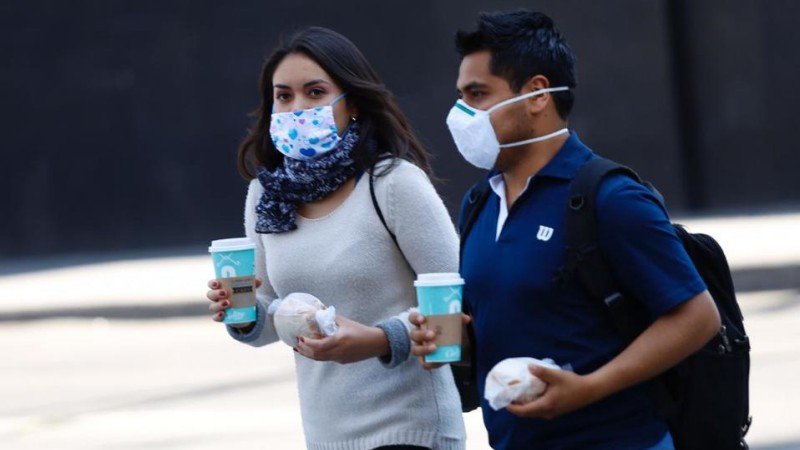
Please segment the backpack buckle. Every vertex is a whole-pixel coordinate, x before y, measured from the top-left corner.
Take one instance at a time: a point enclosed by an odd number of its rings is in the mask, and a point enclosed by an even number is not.
[[[585,199],[583,195],[576,195],[572,197],[571,196],[569,203],[570,208],[575,211],[577,211],[581,209],[584,205],[585,201]]]
[[[604,302],[609,309],[614,309],[618,308],[622,305],[621,301],[623,300],[623,296],[619,292],[615,292],[609,296],[604,299]]]

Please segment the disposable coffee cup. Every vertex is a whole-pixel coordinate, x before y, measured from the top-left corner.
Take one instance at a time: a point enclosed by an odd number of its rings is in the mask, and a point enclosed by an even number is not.
[[[223,322],[227,324],[236,324],[252,322],[256,320],[255,276],[255,244],[248,238],[232,238],[212,241],[209,249],[214,267],[216,278],[228,294],[228,298],[231,303],[231,307],[225,310]]]
[[[425,357],[425,361],[431,363],[444,363],[457,362],[461,360],[462,324],[462,298],[464,281],[458,273],[430,273],[426,274],[420,274],[414,283],[417,293],[419,312],[427,318],[423,328],[433,330],[435,334],[436,351]]]

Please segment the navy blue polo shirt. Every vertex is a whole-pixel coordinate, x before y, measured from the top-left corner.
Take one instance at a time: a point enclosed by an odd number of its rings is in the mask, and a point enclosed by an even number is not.
[[[500,198],[492,193],[465,241],[461,269],[465,284],[464,299],[473,317],[475,327],[478,385],[482,398],[487,373],[499,361],[512,357],[552,358],[559,366],[570,365],[577,374],[587,374],[604,365],[625,348],[625,344],[615,333],[605,312],[597,301],[590,299],[574,279],[562,285],[554,283],[553,277],[566,260],[565,219],[570,183],[584,162],[597,156],[572,133],[557,155],[532,179],[528,188],[513,205],[497,241],[496,232]],[[654,319],[706,290],[705,286],[672,227],[663,206],[650,190],[624,175],[604,179],[597,196],[598,234],[599,244],[624,293],[641,301]],[[491,446],[496,449],[558,449],[562,448],[623,449],[643,449],[656,444],[666,434],[666,423],[657,417],[648,384],[644,383],[620,392],[582,409],[551,420],[518,418],[503,409],[494,412],[484,399],[482,408]]]

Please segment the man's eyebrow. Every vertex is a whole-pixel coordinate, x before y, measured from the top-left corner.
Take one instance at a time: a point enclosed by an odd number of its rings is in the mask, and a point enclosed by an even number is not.
[[[475,81],[469,83],[462,88],[456,90],[461,91],[465,91],[478,88],[487,88],[488,86],[487,84]]]

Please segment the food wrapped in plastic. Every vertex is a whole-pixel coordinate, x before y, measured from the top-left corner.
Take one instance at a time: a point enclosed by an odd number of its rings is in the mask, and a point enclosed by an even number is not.
[[[548,359],[539,360],[534,358],[524,357],[504,359],[495,365],[487,375],[484,392],[484,396],[494,410],[498,410],[504,408],[513,402],[522,404],[530,402],[541,396],[547,388],[547,383],[530,373],[529,365],[537,365],[553,369],[560,369],[552,360]]]
[[[331,306],[327,307],[315,296],[305,293],[292,293],[281,299],[273,300],[268,309],[268,313],[273,316],[273,322],[277,333],[281,341],[292,347],[296,346],[299,337],[320,338],[335,334],[338,328],[335,320],[336,312],[335,307]]]

